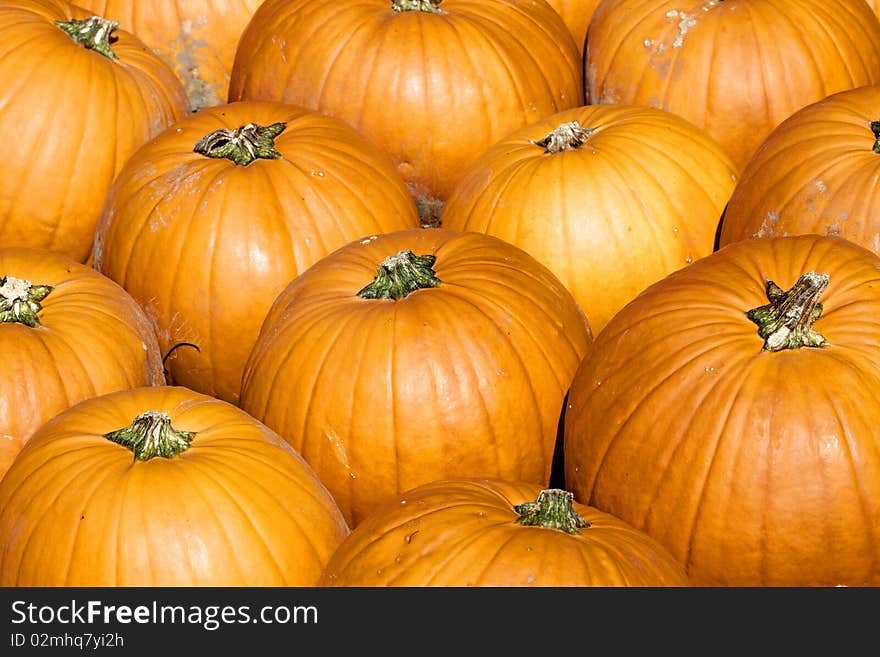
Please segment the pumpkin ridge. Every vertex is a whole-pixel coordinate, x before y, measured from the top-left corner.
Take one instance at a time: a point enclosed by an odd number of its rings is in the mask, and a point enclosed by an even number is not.
[[[212,491],[217,491],[224,497],[229,500],[236,509],[238,518],[244,521],[259,539],[261,549],[267,555],[279,579],[283,580],[283,569],[265,537],[263,532],[257,528],[250,514],[243,508],[235,494],[219,481],[211,475],[212,468],[202,467],[205,463],[220,463],[234,472],[238,476],[247,476],[237,469],[230,466],[225,459],[221,461],[200,459],[202,460],[191,460],[188,464],[191,469],[198,471],[200,477],[186,477],[186,481],[201,498],[206,509],[213,515],[216,521],[216,527],[220,528],[228,545],[234,545],[235,531],[231,532],[223,521],[214,511],[216,504],[211,502],[216,497]],[[246,572],[247,568],[242,568],[242,564],[238,563],[235,551],[231,550],[239,573]],[[267,497],[271,499],[271,495],[259,481],[254,481],[256,485],[267,493]],[[298,529],[302,528],[293,515],[286,514],[293,519]],[[306,540],[314,553],[315,549],[310,540]]]
[[[112,467],[103,468],[99,467],[94,470],[84,468],[70,476],[64,484],[58,484],[56,479],[52,482],[56,489],[56,494],[52,501],[52,507],[62,497],[70,482],[78,478],[79,475],[83,475],[88,479],[95,483],[88,496],[84,496],[83,501],[87,502],[92,500],[97,492],[100,486],[115,473]],[[22,546],[21,553],[27,553],[30,548],[31,542],[38,533],[43,523],[50,520],[50,516],[46,514],[33,524],[30,533]],[[106,460],[108,465],[112,465],[116,458],[108,457]],[[94,477],[95,472],[99,473],[104,472],[105,477]],[[21,576],[20,568],[16,575],[16,582]],[[86,461],[94,458],[91,454],[89,457],[81,460]],[[68,566],[68,576],[73,559],[71,562]],[[27,483],[27,480],[23,480],[22,483]],[[89,465],[102,465],[92,463]],[[78,523],[77,532],[80,525]],[[67,472],[71,471],[68,467]],[[86,505],[82,506],[85,510]]]
[[[506,524],[500,523],[488,526],[482,531],[478,531],[465,534],[454,544],[456,548],[446,550],[447,554],[443,560],[439,562],[432,562],[432,572],[430,576],[424,583],[424,587],[439,586],[435,583],[442,575],[444,570],[450,563],[454,563],[461,554],[481,541],[490,542],[490,539],[494,539],[497,532],[506,528]],[[492,509],[493,512],[497,513],[498,509]],[[480,504],[480,506],[489,506],[484,504]]]
[[[700,403],[702,407],[712,393],[717,390],[722,383],[726,383],[734,392],[729,395],[726,409],[720,409],[717,415],[719,419],[717,429],[712,432],[713,442],[710,453],[709,464],[699,484],[691,487],[691,491],[695,492],[694,512],[689,526],[685,534],[688,538],[684,553],[679,561],[684,564],[690,563],[693,546],[701,516],[706,508],[704,501],[713,471],[718,467],[716,458],[722,447],[722,443],[725,437],[724,427],[729,425],[730,419],[746,387],[748,380],[750,359],[744,359],[739,362],[740,368],[734,373],[730,368],[726,376],[721,377],[711,386],[707,390]],[[659,485],[655,490],[651,499],[652,505],[661,491]],[[671,454],[671,458],[684,441],[680,439],[678,444]]]
[[[527,359],[519,352],[514,343],[508,339],[504,332],[484,306],[471,299],[467,295],[460,293],[448,296],[443,299],[449,307],[455,310],[452,298],[462,301],[481,315],[494,330],[500,341],[506,344],[515,358],[520,370],[524,373],[528,372]],[[517,322],[519,326],[532,342],[542,349],[542,347],[538,341],[533,339],[531,330],[515,315],[518,313],[511,313],[511,319]],[[532,408],[541,416],[540,411],[541,406],[532,386],[528,386]],[[476,386],[480,393],[480,399],[487,418],[491,417],[486,406],[481,386]],[[505,308],[494,302],[487,295],[481,299],[504,312]],[[473,359],[467,363],[472,374],[477,375]],[[444,313],[444,317],[456,317],[456,312]],[[550,360],[547,356],[546,352],[542,351],[545,363],[549,364]],[[494,427],[490,423],[490,428],[494,437]],[[450,331],[443,331],[443,335],[448,335]],[[454,321],[451,328],[455,329]],[[437,295],[438,300],[441,295]],[[524,399],[520,401],[525,403]]]
[[[838,400],[832,389],[827,387],[823,386],[825,397],[830,406],[833,410],[839,427],[843,428],[842,436],[846,439],[842,441],[846,451],[846,461],[849,466],[858,491],[859,506],[865,521],[865,527],[872,527],[875,523],[872,511],[866,506],[866,500],[870,498],[869,492],[865,488],[863,484],[865,478],[864,469],[858,468],[858,460],[854,454],[858,451],[853,448],[852,441],[852,432],[847,429],[847,424],[838,406]],[[871,555],[880,554],[875,537],[876,532],[867,531],[864,532]],[[876,568],[876,557],[873,557],[869,572],[874,572]],[[855,371],[860,377],[864,376],[863,371],[854,369],[850,363],[849,368]],[[833,585],[830,581],[827,585]]]
[[[628,412],[626,418],[618,427],[614,434],[610,435],[597,463],[592,467],[593,475],[588,488],[594,489],[596,475],[603,467],[608,456],[619,436],[630,423],[640,420],[639,413]],[[679,375],[680,370],[676,368],[655,384],[651,389],[639,392],[638,398],[634,397],[629,401],[632,407],[641,406],[651,397],[658,394],[662,394],[663,390],[672,379]],[[724,376],[719,376],[707,392],[707,396],[721,384],[728,381],[736,381],[737,376],[731,379],[732,374],[728,373]],[[718,345],[718,347],[689,356],[686,360],[691,361],[727,345]],[[666,360],[678,361],[683,359],[677,355],[687,350],[682,349],[672,354],[667,354]],[[740,387],[731,402],[728,412],[733,408],[735,400],[746,381],[740,380]],[[632,523],[637,528],[644,527],[646,518],[642,518],[637,521],[633,518]],[[670,451],[668,461],[672,461],[671,456],[681,447],[681,441]],[[751,359],[745,358],[739,361],[741,368],[748,366]],[[603,377],[605,381],[617,372],[610,372]],[[658,495],[661,487],[657,486],[654,490],[654,496]],[[650,514],[650,506],[647,506],[645,512]],[[639,355],[635,354],[632,360],[636,360]],[[592,503],[586,500],[581,500],[585,503]],[[736,360],[730,365],[735,366]],[[622,368],[626,368],[625,364]]]

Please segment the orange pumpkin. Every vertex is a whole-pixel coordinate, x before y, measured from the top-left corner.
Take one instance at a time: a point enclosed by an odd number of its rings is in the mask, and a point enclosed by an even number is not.
[[[84,401],[50,420],[33,436],[0,484],[0,586],[314,586],[331,554],[349,531],[329,494],[302,459],[281,438],[231,404],[180,387],[162,386],[122,391]]]
[[[559,13],[568,28],[580,50],[581,54],[583,54],[587,32],[593,13],[601,0],[547,0],[550,5]]]
[[[654,284],[624,308],[595,339],[573,381],[564,426],[565,483],[578,500],[615,515],[658,540],[685,566],[693,582],[717,586],[880,586],[880,524],[876,519],[880,492],[880,292],[880,257],[842,238],[808,235],[741,241],[729,245]]]
[[[149,2],[130,0],[77,0],[77,4],[83,8],[119,22],[122,27],[138,36],[174,70],[184,84],[193,111],[225,102],[228,94],[229,77],[235,50],[242,32],[262,0],[164,0],[160,2]]]
[[[336,0],[268,0],[259,7],[241,37],[231,75],[229,100],[275,100],[305,106],[343,119],[375,142],[392,160],[418,202],[424,225],[435,225],[444,201],[459,175],[482,151],[512,130],[547,115],[583,104],[583,69],[576,45],[559,15],[543,0],[525,3],[512,0],[406,0],[368,0],[340,3]]]
[[[140,145],[189,112],[183,87],[172,71],[137,38],[63,0],[8,0],[0,4],[0,142],[8,145],[9,155],[0,162],[0,241],[3,245],[45,248],[62,253],[82,263],[88,257],[101,205],[111,183],[126,160]]]
[[[880,22],[863,0],[724,0],[611,0],[600,4],[593,15],[585,57],[588,103],[648,104],[680,115],[711,134],[728,152],[741,170],[757,148],[777,125],[800,108],[841,90],[880,82]]]
[[[540,486],[495,480],[463,479],[433,482],[417,488],[376,510],[347,536],[332,555],[318,584],[323,586],[582,587],[689,586],[683,567],[657,542],[613,516],[574,502],[570,492],[557,489],[542,490]]]
[[[270,309],[243,374],[240,407],[278,432],[304,456],[331,492],[351,525],[356,524],[378,505],[408,489],[436,479],[464,476],[496,477],[547,485],[564,396],[590,337],[587,321],[570,294],[552,273],[519,248],[480,233],[417,228],[355,241],[322,259],[291,282]]]
[[[880,184],[880,86],[868,86],[837,93],[798,111],[774,130],[744,170],[725,211],[720,234],[720,246],[750,237],[768,237],[811,233],[838,235],[880,254],[880,203],[877,196]]]
[[[441,217],[444,228],[484,232],[506,240],[530,253],[558,276],[582,307],[594,332],[598,332],[621,307],[648,285],[712,251],[719,219],[735,184],[736,170],[730,158],[707,134],[671,113],[640,106],[601,105],[570,109],[517,130],[491,147],[464,173],[448,199]]]
[[[0,373],[0,478],[35,430],[51,417],[84,399],[122,389],[163,383],[161,356],[153,328],[135,301],[120,287],[94,270],[57,253],[34,249],[9,247],[0,249],[0,348],[4,354]]]
[[[117,178],[108,195],[96,233],[94,266],[124,287],[138,300],[156,323],[163,352],[184,341],[197,347],[176,350],[166,361],[173,382],[237,403],[242,371],[264,317],[278,293],[298,274],[329,252],[353,240],[378,233],[418,227],[416,208],[404,185],[385,156],[342,121],[301,108],[274,103],[243,102],[207,108],[175,125],[135,153]]]

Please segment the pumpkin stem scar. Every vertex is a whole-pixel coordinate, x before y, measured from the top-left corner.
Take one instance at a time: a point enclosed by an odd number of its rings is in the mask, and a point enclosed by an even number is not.
[[[579,121],[574,121],[561,124],[541,140],[533,141],[530,142],[545,149],[544,153],[553,154],[561,152],[565,150],[573,150],[583,145],[593,130],[589,128],[584,128],[580,126]]]
[[[516,523],[527,526],[536,526],[555,529],[571,534],[580,534],[579,530],[590,526],[590,522],[579,515],[573,507],[573,493],[560,489],[548,489],[540,492],[536,501],[523,503],[515,506],[514,511],[519,514]]]
[[[210,158],[225,158],[240,166],[246,166],[257,159],[278,159],[283,156],[275,147],[274,140],[286,127],[286,123],[278,122],[267,126],[261,126],[255,123],[249,123],[234,130],[223,128],[213,131],[199,140],[194,146],[193,151]]]
[[[55,21],[55,24],[68,34],[76,43],[87,49],[93,50],[112,60],[118,60],[117,56],[110,46],[110,39],[112,34],[119,26],[119,21],[110,21],[98,16],[93,16],[86,19],[72,19],[68,21]]]
[[[876,153],[880,153],[880,120],[870,121],[870,128],[873,134],[875,140],[872,149],[872,151]]]
[[[747,311],[746,316],[758,326],[758,335],[765,340],[763,350],[776,351],[805,347],[821,347],[828,344],[827,340],[811,326],[821,317],[823,307],[818,299],[829,284],[829,276],[811,271],[802,275],[790,290],[784,291],[771,280],[766,280],[766,293],[770,303]]]
[[[436,259],[434,255],[425,255],[417,256],[410,250],[405,250],[387,258],[377,267],[377,275],[373,282],[361,289],[356,296],[366,299],[402,299],[415,290],[436,287],[442,283],[435,275],[433,265]]]
[[[53,290],[53,286],[43,285],[33,285],[30,281],[9,276],[0,278],[0,323],[20,323],[32,327],[40,326],[38,314],[42,309],[41,301]]]
[[[428,13],[440,13],[439,6],[443,0],[392,0],[392,10],[397,12],[418,11]]]
[[[164,412],[151,410],[140,414],[135,418],[130,426],[104,434],[104,438],[127,448],[132,451],[136,460],[145,461],[157,456],[168,458],[176,456],[190,448],[190,444],[196,432],[179,431],[172,426],[170,417]]]

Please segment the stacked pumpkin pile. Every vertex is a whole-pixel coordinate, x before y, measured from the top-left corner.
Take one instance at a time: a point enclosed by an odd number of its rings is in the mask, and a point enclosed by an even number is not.
[[[0,342],[5,350],[0,406],[0,584],[8,586],[387,586],[859,586],[880,584],[880,86],[880,21],[866,0],[534,0],[368,0],[344,4],[331,0],[176,0],[157,7],[110,0],[5,0],[0,6],[0,138],[10,147],[0,166]]]

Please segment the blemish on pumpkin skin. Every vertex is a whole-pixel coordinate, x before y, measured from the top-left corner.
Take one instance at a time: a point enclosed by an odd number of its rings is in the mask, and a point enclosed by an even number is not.
[[[765,237],[772,237],[776,236],[776,228],[778,225],[780,218],[779,213],[770,210],[767,214],[758,230],[754,233],[754,237],[762,238]]]
[[[215,89],[202,78],[199,69],[195,56],[196,51],[211,47],[206,40],[193,38],[193,29],[203,27],[209,22],[205,16],[194,20],[186,20],[181,23],[181,29],[171,43],[170,50],[176,53],[176,71],[184,83],[185,89],[190,102],[192,111],[196,112],[203,108],[221,104],[222,100]]]
[[[346,448],[343,439],[332,429],[325,429],[324,433],[332,448],[337,459],[354,479],[354,475],[350,472],[351,468]]]

